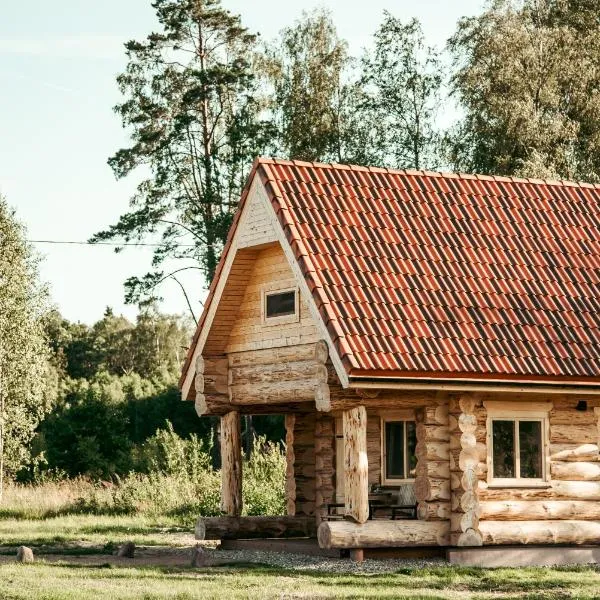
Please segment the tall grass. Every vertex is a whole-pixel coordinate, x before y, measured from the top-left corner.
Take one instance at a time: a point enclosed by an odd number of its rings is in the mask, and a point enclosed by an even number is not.
[[[123,478],[115,477],[113,482],[95,482],[81,478],[58,481],[46,481],[36,484],[8,484],[0,510],[0,518],[41,519],[70,514],[119,515],[141,515],[154,518],[167,517],[189,527],[198,516],[220,515],[220,472],[212,468],[208,448],[196,437],[184,440],[169,428],[159,432],[143,446],[138,457],[140,466],[147,472],[133,472]],[[245,514],[283,514],[284,507],[285,458],[277,445],[260,438],[255,442],[251,456],[243,461],[243,493]]]

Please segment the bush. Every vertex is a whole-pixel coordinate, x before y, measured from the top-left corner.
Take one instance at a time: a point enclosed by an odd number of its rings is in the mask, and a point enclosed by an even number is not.
[[[251,515],[280,515],[285,514],[285,482],[286,464],[285,457],[278,444],[266,441],[266,438],[261,436],[254,441],[254,445],[249,459],[243,462],[243,492],[244,514]]]
[[[171,517],[188,527],[200,516],[220,515],[220,472],[212,467],[209,446],[193,434],[187,439],[179,437],[169,422],[166,429],[158,431],[142,445],[136,457],[139,468],[144,468],[145,472],[131,472],[123,477],[115,476],[112,481],[93,482],[81,477],[62,481],[53,479],[48,475],[45,482],[38,485],[12,485],[7,488],[3,515],[21,518],[39,518],[72,513],[97,514],[137,514],[152,517]],[[272,515],[283,514],[285,507],[284,487],[285,479],[285,458],[279,446],[261,437],[255,440],[251,456],[243,461],[243,485],[244,515]]]

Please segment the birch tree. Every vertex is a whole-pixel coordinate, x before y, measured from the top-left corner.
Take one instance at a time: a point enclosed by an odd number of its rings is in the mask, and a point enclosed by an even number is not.
[[[52,399],[48,391],[48,350],[41,321],[46,300],[46,295],[38,280],[35,256],[25,240],[24,228],[16,221],[14,213],[0,196],[0,500],[5,476],[13,476],[30,458],[29,445],[38,424],[51,405]]]

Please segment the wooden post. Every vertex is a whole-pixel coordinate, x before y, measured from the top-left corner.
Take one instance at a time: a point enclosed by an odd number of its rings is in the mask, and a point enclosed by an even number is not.
[[[221,457],[222,461],[221,472],[221,509],[226,515],[239,517],[242,510],[242,462],[241,445],[240,416],[238,412],[232,411],[221,417]]]
[[[367,421],[366,410],[364,406],[359,406],[343,412],[344,452],[345,490],[345,516],[358,523],[365,523],[368,519],[369,514],[368,497],[368,469],[367,446],[367,435],[366,431]]]
[[[287,515],[294,516],[296,512],[296,488],[294,464],[295,462],[294,435],[294,430],[296,418],[294,414],[285,414],[286,441],[286,472],[285,491]]]

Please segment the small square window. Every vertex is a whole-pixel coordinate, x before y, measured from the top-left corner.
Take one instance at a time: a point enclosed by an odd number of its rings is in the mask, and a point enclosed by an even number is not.
[[[280,292],[266,293],[265,314],[266,318],[270,318],[296,315],[296,290],[285,290],[287,291]]]

